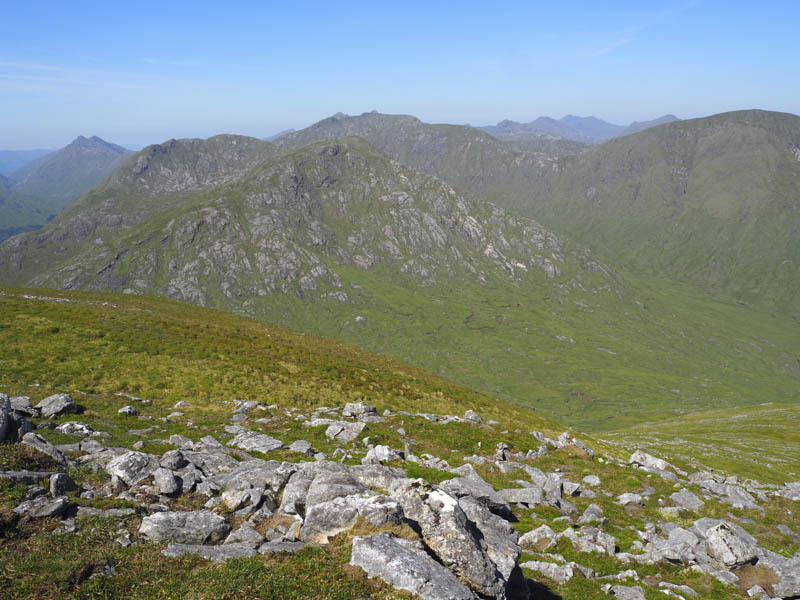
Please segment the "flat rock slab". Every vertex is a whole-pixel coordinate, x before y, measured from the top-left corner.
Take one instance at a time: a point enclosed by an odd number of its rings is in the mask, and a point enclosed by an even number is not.
[[[419,596],[423,600],[475,600],[476,596],[448,570],[429,556],[422,548],[384,533],[376,535],[354,538],[350,564],[361,568],[371,577],[378,577],[396,588],[408,591]]]
[[[241,542],[215,546],[211,546],[196,544],[192,544],[170,543],[162,552],[163,555],[169,557],[179,557],[188,554],[193,554],[217,562],[235,558],[251,557],[258,554],[258,545],[255,543]]]
[[[245,430],[237,434],[233,439],[228,442],[228,446],[234,446],[246,451],[258,451],[263,453],[267,453],[274,450],[285,449],[286,445],[281,441],[264,434],[249,430]]]
[[[202,544],[211,542],[220,541],[229,533],[230,527],[223,517],[208,511],[178,511],[174,512],[162,512],[151,515],[144,518],[139,529],[139,534],[151,541],[170,541],[185,544]]]

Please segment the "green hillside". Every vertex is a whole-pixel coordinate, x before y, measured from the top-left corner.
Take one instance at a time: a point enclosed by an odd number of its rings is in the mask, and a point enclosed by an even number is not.
[[[610,141],[566,162],[551,189],[519,209],[564,234],[579,240],[616,265],[623,265],[648,275],[690,282],[712,295],[773,310],[800,315],[800,236],[800,204],[800,116],[762,111],[743,111],[672,123]]]
[[[0,248],[0,276],[6,284],[158,295],[230,311],[352,343],[425,368],[451,380],[530,407],[588,431],[603,431],[668,415],[769,401],[797,402],[797,338],[783,321],[749,308],[711,301],[689,288],[627,276],[599,263],[585,250],[526,220],[462,195],[439,180],[407,170],[359,139],[317,144],[278,155],[268,143],[229,136],[147,149],[43,230],[8,242]],[[231,165],[251,164],[234,172],[223,166],[219,156],[232,156]]]

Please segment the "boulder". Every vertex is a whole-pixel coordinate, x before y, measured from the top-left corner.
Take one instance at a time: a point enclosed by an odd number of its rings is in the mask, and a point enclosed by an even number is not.
[[[362,464],[381,464],[387,462],[391,462],[399,460],[403,461],[403,456],[400,452],[396,451],[385,445],[378,445],[369,450],[366,455],[362,460]]]
[[[503,496],[503,492],[496,492],[493,487],[480,477],[471,465],[467,464],[458,469],[461,470],[468,466],[472,473],[467,476],[450,479],[441,483],[440,487],[456,498],[469,496],[483,504],[494,513],[504,518],[511,518],[512,514],[511,508]]]
[[[375,407],[362,402],[357,402],[353,403],[347,403],[342,412],[343,416],[348,417],[353,417],[357,418],[365,416],[377,416],[377,411]]]
[[[105,468],[112,477],[116,477],[128,486],[134,485],[151,476],[156,470],[160,468],[158,461],[154,457],[144,453],[133,451],[129,451],[111,460]]]
[[[402,505],[406,518],[416,522],[428,547],[438,556],[442,563],[467,582],[470,587],[480,594],[492,598],[505,598],[506,582],[494,563],[488,556],[486,545],[480,537],[455,498],[441,489],[434,487],[420,479],[395,481],[390,488],[390,495]]]
[[[39,418],[41,414],[39,409],[32,406],[30,398],[26,396],[10,397],[10,410],[17,416],[22,416],[22,415],[35,418]]]
[[[208,511],[179,511],[173,512],[167,511],[153,514],[143,519],[139,529],[139,534],[151,541],[161,542],[170,541],[185,544],[202,544],[216,542],[225,538],[230,531],[230,527],[223,517]]]
[[[79,488],[69,475],[62,473],[55,473],[50,479],[50,494],[54,497],[62,496],[69,492],[78,490]]]
[[[562,585],[566,583],[579,572],[574,563],[568,563],[561,565],[554,563],[534,560],[525,562],[520,565],[523,568],[533,570],[538,572]]]
[[[458,499],[458,503],[468,518],[476,527],[483,538],[488,556],[494,563],[506,582],[510,582],[515,570],[518,570],[517,562],[521,554],[521,549],[518,543],[519,535],[510,523],[504,519],[494,514],[485,506],[470,496],[466,496]]]
[[[68,466],[72,463],[67,456],[46,439],[39,435],[33,432],[28,432],[22,438],[21,443],[30,447],[48,456],[63,466]]]
[[[231,532],[225,540],[223,544],[243,543],[241,542],[249,543],[262,544],[265,540],[264,536],[259,533],[249,522],[245,521],[239,528]]]
[[[95,431],[92,427],[85,423],[74,421],[68,421],[56,427],[56,430],[64,434],[88,436]]]
[[[375,535],[354,538],[350,564],[361,568],[371,577],[378,577],[396,588],[408,591],[424,600],[476,600],[475,596],[456,576],[430,557],[424,550],[421,544],[414,544],[385,533]]]
[[[293,541],[269,541],[260,545],[258,550],[259,554],[266,555],[289,553],[295,553],[310,545],[308,543]]]
[[[477,412],[469,408],[464,415],[463,420],[470,423],[480,424],[483,420]]]
[[[634,505],[642,505],[643,499],[641,495],[636,493],[623,493],[617,497],[617,503],[623,506]]]
[[[338,497],[328,501],[312,505],[307,511],[299,536],[300,541],[324,544],[328,543],[329,538],[341,532],[352,528],[360,517],[364,518],[374,526],[379,527],[388,523],[397,524],[402,523],[403,511],[399,504],[390,498],[382,495],[370,495],[364,494]]]
[[[607,584],[608,587],[604,586],[604,591],[620,600],[645,600],[645,594],[643,588],[639,586],[623,586],[619,585],[611,586]]]
[[[298,440],[290,444],[289,449],[290,451],[297,452],[309,457],[314,455],[315,453],[314,449],[311,443],[305,440]]]
[[[662,471],[675,470],[675,467],[666,461],[655,457],[640,450],[636,450],[629,458],[629,464],[639,465],[656,469]]]
[[[325,432],[326,438],[343,443],[348,443],[356,439],[362,432],[366,425],[362,422],[336,422],[336,423],[329,425]]]
[[[35,406],[40,412],[42,417],[48,419],[61,414],[70,413],[77,413],[79,409],[72,399],[70,394],[55,394],[44,399]]]
[[[153,475],[154,482],[160,494],[169,496],[177,493],[180,491],[181,487],[180,483],[171,470],[159,466],[154,472]]]
[[[233,439],[228,442],[228,446],[234,446],[246,451],[258,451],[263,453],[267,453],[274,450],[285,449],[286,445],[282,442],[276,439],[264,434],[249,430],[244,430],[237,434]]]
[[[727,522],[722,522],[706,531],[705,536],[707,551],[710,556],[729,568],[739,567],[754,562],[757,558],[757,545],[755,541],[749,534],[745,537]]]
[[[528,547],[533,548],[539,551],[543,551],[555,544],[558,535],[546,524],[524,534],[520,537],[518,542],[521,547]]]
[[[281,476],[281,463],[274,461],[267,461],[259,459],[253,459],[237,463],[231,470],[211,477],[211,481],[224,491],[237,490],[247,490],[253,488],[263,490],[269,487],[278,491],[288,478],[289,474],[285,478]]]
[[[690,491],[682,488],[680,491],[673,493],[670,497],[674,505],[688,510],[697,511],[703,507],[705,503],[700,498]]]

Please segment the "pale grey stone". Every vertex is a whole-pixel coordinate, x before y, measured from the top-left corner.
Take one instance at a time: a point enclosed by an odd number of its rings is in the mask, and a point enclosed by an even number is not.
[[[43,418],[51,418],[66,413],[78,413],[78,406],[74,403],[70,394],[55,394],[44,399],[35,406],[39,409]]]
[[[256,543],[244,542],[235,543],[213,546],[193,544],[175,543],[169,543],[167,547],[162,552],[163,555],[169,557],[178,557],[188,554],[194,554],[213,561],[218,562],[234,558],[243,558],[255,556],[258,552]]]
[[[171,541],[186,544],[201,544],[214,542],[222,540],[230,532],[230,527],[223,517],[208,511],[180,511],[172,512],[168,511],[153,514],[144,518],[139,529],[140,535],[154,542]]]
[[[387,534],[383,533],[377,535],[354,538],[350,564],[361,568],[371,577],[378,577],[396,588],[408,591],[424,600],[475,600],[475,595],[448,570],[425,553],[421,546],[405,543]]]
[[[153,456],[139,452],[129,451],[113,459],[107,464],[106,469],[109,474],[116,477],[128,486],[132,486],[149,477],[159,468],[159,463]]]
[[[401,524],[403,516],[403,510],[396,501],[383,495],[368,495],[364,494],[340,497],[310,506],[306,513],[305,519],[299,534],[299,539],[306,542],[326,544],[330,538],[341,532],[352,528],[360,517],[364,518],[374,526],[379,527],[386,524]]]
[[[228,445],[237,447],[246,451],[258,451],[263,453],[267,453],[271,451],[286,448],[284,443],[276,439],[264,434],[249,430],[245,430],[237,434],[233,439],[228,442]]]

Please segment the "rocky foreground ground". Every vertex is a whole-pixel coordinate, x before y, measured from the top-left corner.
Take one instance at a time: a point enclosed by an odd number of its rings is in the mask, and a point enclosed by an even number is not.
[[[513,424],[485,421],[474,411],[458,416],[385,411],[382,415],[366,403],[351,403],[342,408],[319,408],[310,413],[252,402],[232,403],[230,423],[215,434],[194,439],[174,434],[163,440],[172,448],[157,455],[145,450],[159,439],[157,422],[127,432],[140,438],[134,449],[104,445],[109,435],[80,420],[80,408],[68,393],[48,396],[34,405],[29,397],[0,395],[0,439],[46,458],[53,467],[48,471],[14,470],[0,472],[0,479],[26,489],[3,527],[50,522],[49,535],[69,534],[84,517],[101,516],[119,520],[117,545],[151,544],[167,558],[193,554],[214,561],[297,552],[309,545],[325,545],[345,535],[351,544],[350,564],[398,589],[408,591],[424,599],[529,598],[556,591],[578,579],[594,583],[596,592],[630,600],[667,596],[688,599],[723,592],[723,597],[800,598],[800,552],[788,553],[798,542],[796,513],[800,507],[800,481],[770,486],[730,475],[700,471],[689,474],[661,459],[638,450],[626,461],[593,449],[566,432],[555,439],[530,431],[526,448],[497,441]],[[405,425],[416,420],[486,432],[487,446],[472,456],[415,455],[410,442],[400,449],[370,442],[372,426],[390,427],[406,437]],[[310,435],[286,445],[269,428],[284,422],[299,423]],[[118,413],[149,422],[147,402],[128,396]],[[55,445],[46,438],[52,433],[75,436],[75,443]],[[88,470],[99,475],[76,484],[71,474]],[[93,508],[103,499],[119,501],[125,508]],[[182,419],[188,403],[183,402],[166,419]],[[314,448],[315,438],[336,449],[327,454]]]

